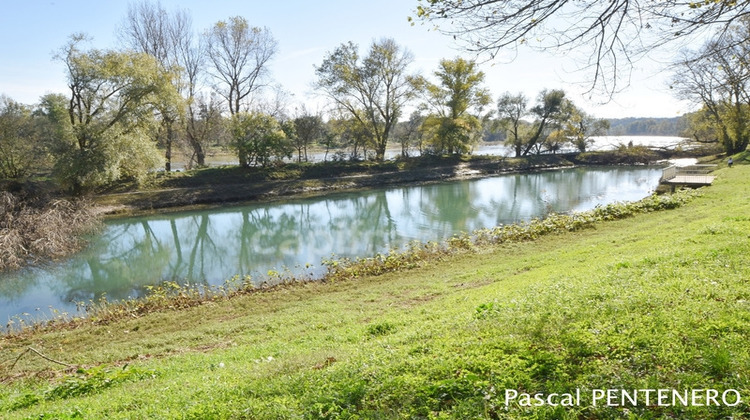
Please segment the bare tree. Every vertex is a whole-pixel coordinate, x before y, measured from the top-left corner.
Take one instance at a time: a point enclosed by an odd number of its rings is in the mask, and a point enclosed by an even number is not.
[[[527,46],[535,49],[568,52],[575,50],[584,51],[588,57],[581,67],[593,70],[591,89],[599,88],[611,96],[628,84],[633,63],[655,48],[679,41],[687,42],[708,28],[725,32],[731,23],[750,13],[750,1],[723,0],[689,1],[676,0],[656,1],[616,0],[607,1],[593,0],[425,0],[421,0],[415,12],[417,18],[437,25],[438,30],[462,41],[467,50],[488,55],[492,58],[505,53],[517,51],[519,46]]]
[[[204,126],[205,118],[205,106],[198,98],[201,83],[203,78],[206,56],[206,44],[203,37],[196,36],[189,11],[177,10],[170,13],[157,2],[143,1],[129,5],[128,13],[117,33],[122,43],[133,49],[147,53],[155,57],[165,69],[170,69],[176,76],[175,81],[176,87],[186,101],[185,114],[163,112],[163,127],[166,132],[166,169],[171,170],[172,145],[178,130],[173,126],[179,119],[183,120],[181,125],[185,140],[191,151],[189,166],[194,162],[201,166],[205,165],[206,149],[206,139],[201,137],[206,131]]]
[[[118,32],[118,36],[125,45],[134,50],[148,54],[155,58],[165,71],[169,71],[175,74],[175,86],[189,102],[191,97],[190,81],[194,80],[196,67],[190,63],[185,63],[185,53],[191,49],[193,41],[192,20],[187,12],[179,11],[171,14],[157,2],[144,1],[130,4],[125,18]],[[183,106],[175,107],[166,107],[175,103],[171,103],[158,107],[161,118],[165,149],[165,171],[171,171],[172,151],[177,135],[177,123],[180,119],[184,110]]]
[[[218,82],[216,89],[217,93],[227,101],[228,109],[232,115],[239,113],[248,100],[250,95],[263,86],[264,79],[268,74],[268,64],[277,52],[277,42],[267,28],[251,27],[245,18],[238,16],[230,18],[226,21],[218,21],[207,33],[207,54],[213,66],[212,74]]]

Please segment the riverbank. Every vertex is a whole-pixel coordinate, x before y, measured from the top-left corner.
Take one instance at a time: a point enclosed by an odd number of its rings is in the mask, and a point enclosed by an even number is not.
[[[308,283],[212,301],[183,310],[166,310],[110,322],[1,338],[0,407],[7,418],[51,417],[60,418],[326,418],[358,416],[364,418],[614,418],[632,416],[643,418],[742,418],[750,415],[750,350],[745,344],[750,331],[748,252],[750,168],[742,163],[719,171],[714,185],[680,208],[646,213],[564,234],[542,236],[533,241],[478,247],[415,268],[377,275],[357,275],[351,280]],[[654,388],[690,392],[696,390],[737,391],[744,401],[738,404],[731,398],[707,406],[704,399],[691,406],[678,402],[594,405],[591,396],[594,389],[643,390]],[[507,390],[525,393],[589,395],[567,407],[545,403],[529,407],[506,399]]]
[[[364,189],[378,186],[428,183],[512,173],[554,169],[579,165],[628,165],[652,163],[669,155],[638,147],[618,151],[577,154],[531,156],[523,158],[507,158],[500,156],[429,156],[383,162],[326,162],[311,164],[290,163],[270,168],[246,168],[232,167],[210,168],[159,175],[146,186],[120,185],[95,195],[93,199],[102,214],[115,215],[148,213],[157,210],[180,209],[255,201],[272,201],[283,197],[321,195],[338,191]]]

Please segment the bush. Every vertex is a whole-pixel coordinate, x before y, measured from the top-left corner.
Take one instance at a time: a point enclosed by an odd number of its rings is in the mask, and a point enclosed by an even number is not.
[[[7,192],[0,192],[0,270],[15,269],[34,261],[50,258],[59,258],[77,250],[84,244],[80,235],[97,227],[96,218],[87,202],[25,197]]]

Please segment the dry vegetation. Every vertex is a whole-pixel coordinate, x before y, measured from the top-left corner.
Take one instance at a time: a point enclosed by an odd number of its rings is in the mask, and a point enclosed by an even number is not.
[[[89,204],[82,200],[73,201],[21,194],[15,195],[9,192],[0,191],[0,270],[16,269],[28,263],[45,259],[59,258],[79,249],[84,242],[80,235],[93,230],[97,225],[96,218]]]

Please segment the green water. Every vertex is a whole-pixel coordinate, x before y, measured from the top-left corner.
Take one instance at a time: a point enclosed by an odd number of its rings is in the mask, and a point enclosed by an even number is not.
[[[319,276],[323,271],[320,260],[332,257],[370,256],[414,241],[441,240],[461,232],[540,217],[550,212],[584,211],[605,203],[638,200],[648,195],[657,185],[662,170],[652,167],[612,167],[608,168],[578,168],[527,174],[517,174],[432,185],[396,187],[263,204],[258,204],[121,219],[108,222],[106,227],[85,250],[66,261],[7,274],[0,278],[0,319],[45,317],[53,309],[75,314],[77,302],[88,302],[104,296],[111,300],[144,296],[148,286],[167,280],[218,285],[235,275],[250,275],[258,282],[263,281],[269,270],[288,271],[296,275]]]

